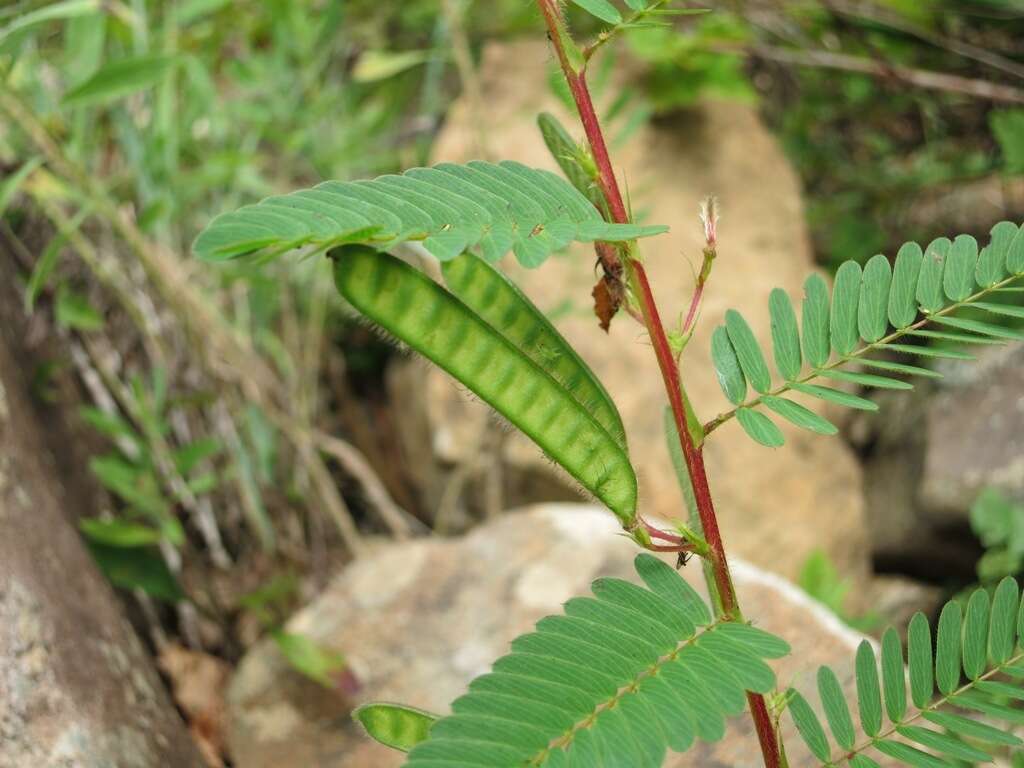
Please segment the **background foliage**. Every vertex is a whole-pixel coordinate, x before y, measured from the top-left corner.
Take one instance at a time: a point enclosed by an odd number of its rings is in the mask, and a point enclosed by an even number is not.
[[[168,631],[232,660],[258,635],[269,631],[298,668],[331,685],[344,663],[276,630],[282,619],[372,532],[400,536],[434,525],[387,452],[388,429],[379,440],[357,412],[387,413],[379,391],[390,351],[365,329],[350,322],[323,285],[327,265],[311,260],[295,270],[232,264],[199,268],[187,257],[192,238],[214,215],[274,194],[332,179],[363,178],[425,163],[450,101],[468,85],[454,50],[476,57],[484,40],[539,33],[534,7],[519,0],[374,2],[155,0],[17,0],[0,8],[0,236],[23,270],[25,304],[71,342],[72,361],[45,361],[35,374],[41,399],[64,366],[81,381],[82,419],[96,438],[91,467],[111,499],[108,511],[80,528],[114,584],[145,596],[149,630]],[[699,98],[738,99],[757,104],[781,138],[804,181],[811,229],[820,262],[831,266],[958,230],[984,240],[990,221],[1024,214],[1024,98],[1012,99],[1024,78],[1024,7],[1016,0],[889,0],[867,3],[715,2],[711,14],[682,17],[673,27],[631,30],[617,56],[635,61],[639,87],[615,99],[606,117],[618,142],[644,121],[681,122]],[[975,508],[972,524],[988,551],[978,567],[985,585],[1021,571],[1024,558],[1013,504],[986,494]],[[904,71],[929,72],[1009,89],[1010,98],[993,99],[962,89],[915,87]],[[811,562],[804,584],[839,611],[843,589],[825,564]],[[874,63],[874,74],[834,67],[839,54]],[[573,7],[575,28],[596,33],[599,22]],[[198,338],[212,351],[201,361],[188,354]],[[595,89],[602,89],[609,63],[593,74]],[[1001,208],[978,211],[976,199]]]

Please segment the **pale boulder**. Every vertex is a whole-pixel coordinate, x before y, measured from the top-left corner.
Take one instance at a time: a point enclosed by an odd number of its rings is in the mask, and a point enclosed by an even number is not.
[[[671,225],[670,234],[640,242],[664,321],[671,322],[687,309],[701,255],[702,233],[697,216],[700,200],[711,193],[720,199],[719,253],[698,328],[684,356],[684,381],[702,419],[707,420],[728,408],[710,362],[710,336],[729,308],[739,308],[750,321],[765,350],[771,349],[767,302],[771,289],[781,285],[797,303],[806,277],[814,268],[798,180],[779,146],[751,106],[735,103],[706,103],[669,124],[650,125],[638,131],[626,146],[612,148],[620,182],[627,184],[633,206],[648,222]],[[843,574],[860,582],[868,573],[868,555],[860,467],[842,440],[817,436],[781,423],[788,445],[774,451],[755,444],[732,421],[711,437],[704,452],[727,547],[752,562],[793,579],[810,552],[822,547]],[[591,312],[590,290],[596,281],[593,250],[578,248],[530,271],[508,262],[508,271],[543,311],[559,310],[556,324],[598,374],[618,405],[629,436],[631,454],[640,479],[642,513],[667,518],[681,514],[682,504],[663,438],[662,410],[667,400],[655,359],[641,326],[622,313],[605,335]],[[433,153],[435,161],[467,161],[477,156],[476,137],[482,132],[495,156],[555,169],[534,122],[538,111],[553,111],[569,127],[575,123],[545,85],[550,57],[542,40],[488,45],[479,71],[487,108],[478,113],[464,100],[455,103]],[[478,455],[490,418],[484,406],[469,399],[444,373],[432,368],[423,386],[426,434],[417,438],[420,444],[431,442],[446,451],[444,462],[466,463]],[[553,475],[557,472],[525,438],[517,434],[506,443],[508,463]],[[550,491],[538,483],[534,500],[548,500]]]
[[[619,534],[612,514],[591,505],[549,504],[509,513],[457,539],[430,538],[394,544],[350,565],[318,599],[294,616],[287,628],[345,655],[363,689],[349,701],[307,681],[289,668],[272,642],[260,642],[243,660],[229,688],[229,745],[236,765],[253,768],[299,765],[309,768],[391,768],[401,764],[401,755],[369,741],[347,717],[356,703],[377,700],[398,701],[439,713],[508,649],[511,639],[529,630],[542,616],[559,611],[567,598],[585,593],[594,577],[611,576],[636,580],[632,562],[638,548]],[[794,652],[774,665],[781,687],[793,683],[812,691],[818,665],[831,664],[850,687],[852,659],[861,637],[787,581],[737,558],[732,567],[745,614],[757,626],[787,638]],[[749,716],[734,719],[724,740],[715,744],[701,743],[685,754],[671,756],[666,766],[752,768],[762,765]],[[814,767],[787,717],[783,720],[792,768]],[[682,573],[703,593],[701,568],[691,566]]]

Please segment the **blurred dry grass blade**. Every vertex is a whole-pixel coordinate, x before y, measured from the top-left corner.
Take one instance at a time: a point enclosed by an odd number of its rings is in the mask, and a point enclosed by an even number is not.
[[[837,13],[851,17],[881,24],[892,29],[907,33],[938,47],[944,48],[958,55],[980,62],[992,68],[1020,78],[1024,78],[1024,66],[995,52],[968,42],[937,33],[915,23],[898,13],[893,12],[873,2],[865,2],[861,0],[827,0],[827,7]]]
[[[829,68],[866,74],[881,78],[892,78],[912,86],[927,89],[965,94],[977,98],[1006,103],[1024,104],[1024,89],[983,80],[889,64],[857,56],[821,50],[799,50],[766,45],[754,45],[745,49],[717,46],[714,50],[731,53],[744,52],[749,56],[800,66]]]
[[[206,372],[218,381],[236,386],[248,401],[258,404],[292,444],[310,476],[317,499],[334,522],[347,548],[356,556],[363,551],[363,541],[351,513],[337,489],[318,450],[318,442],[305,421],[294,413],[286,385],[253,349],[247,338],[243,338],[200,292],[189,266],[161,244],[146,237],[95,181],[74,165],[49,135],[44,126],[19,97],[5,85],[0,85],[0,107],[41,152],[50,168],[63,182],[94,201],[96,213],[115,233],[141,265],[153,289],[191,338],[203,340],[194,346]],[[112,289],[117,299],[151,341],[159,336],[132,298],[133,290],[124,280],[122,271],[100,257],[98,251],[80,231],[69,229],[67,217],[52,205],[47,211],[66,231],[67,237],[91,270]],[[363,486],[368,503],[395,534],[409,534],[408,515],[402,515],[363,457],[351,445],[338,461]],[[330,441],[323,450],[330,452],[339,446]]]

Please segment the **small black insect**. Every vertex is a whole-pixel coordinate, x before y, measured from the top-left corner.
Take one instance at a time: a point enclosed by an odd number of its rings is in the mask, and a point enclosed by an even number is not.
[[[678,553],[677,563],[676,566],[677,570],[681,569],[687,565],[691,558],[693,553],[688,551],[683,551]]]

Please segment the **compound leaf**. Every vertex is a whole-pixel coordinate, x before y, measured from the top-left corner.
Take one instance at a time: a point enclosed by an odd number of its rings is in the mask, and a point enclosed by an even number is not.
[[[893,727],[882,732],[882,699],[875,657],[870,641],[862,641],[857,650],[855,668],[861,730],[867,739],[857,737],[837,675],[823,666],[818,673],[819,694],[830,728],[844,755],[833,763],[824,731],[807,702],[791,689],[787,694],[791,715],[810,751],[827,766],[871,767],[878,764],[864,752],[874,750],[902,765],[931,767],[993,762],[991,753],[976,746],[977,742],[1006,746],[1021,746],[1024,742],[1012,732],[978,720],[939,710],[953,705],[980,713],[987,720],[1000,720],[1013,726],[1024,725],[1024,711],[1013,704],[1024,701],[1024,666],[1017,666],[1024,650],[1015,646],[1017,617],[1024,616],[1024,605],[1015,579],[1006,578],[997,586],[991,607],[986,589],[977,589],[970,597],[961,639],[961,612],[958,601],[948,601],[941,613],[932,670],[931,628],[925,615],[917,612],[908,626],[907,639],[911,698],[916,709],[907,711],[904,667],[899,634],[890,626],[882,636],[882,686],[884,705]],[[961,683],[961,662],[967,681]],[[936,684],[942,696],[934,697]]]
[[[576,5],[595,17],[610,24],[617,24],[622,22],[622,17],[620,12],[607,0],[570,0]]]
[[[886,711],[891,722],[895,724],[900,722],[906,710],[906,696],[904,670],[901,642],[898,635],[894,629],[890,628],[884,634],[882,640],[882,677]]]
[[[860,265],[854,261],[847,261],[842,264],[836,274],[833,292],[830,322],[830,336],[832,348],[841,356],[849,355],[856,346],[858,339],[858,310],[862,273]]]
[[[853,723],[847,706],[842,688],[834,672],[828,666],[821,666],[818,671],[818,685],[819,693],[831,731],[840,747],[846,750],[854,749],[855,733]]]
[[[990,607],[988,593],[983,589],[976,589],[969,600],[964,622],[963,643],[963,669],[968,678],[975,680],[984,672],[986,666]]]
[[[892,272],[888,259],[881,253],[870,259],[864,268],[861,286],[858,313],[858,325],[861,338],[868,343],[876,342],[884,336],[888,325],[887,313],[890,295],[890,287],[892,279]]]
[[[777,369],[784,379],[791,381],[797,378],[802,366],[802,359],[799,332],[795,313],[788,295],[784,290],[776,288],[772,291],[769,298],[769,306],[774,357]]]
[[[835,380],[853,383],[868,387],[899,390],[908,390],[913,389],[913,385],[908,382],[878,375],[830,369],[821,372],[821,376]]]
[[[944,695],[948,695],[954,691],[960,678],[961,612],[959,604],[950,601],[942,610],[939,621],[936,644],[936,681],[939,689]]]
[[[904,743],[890,740],[879,740],[874,743],[875,748],[887,755],[915,768],[949,768],[948,764],[943,760]]]
[[[467,693],[452,704],[453,713],[430,725],[427,738],[414,745],[405,764],[411,768],[437,768],[450,765],[474,766],[535,765],[551,768],[620,764],[638,768],[661,768],[667,749],[686,750],[696,738],[715,741],[724,735],[726,718],[743,710],[748,686],[772,687],[776,681],[762,659],[789,650],[784,642],[755,629],[714,623],[698,629],[677,598],[697,599],[705,625],[710,619],[707,608],[673,568],[647,553],[637,556],[635,566],[646,587],[607,577],[593,583],[593,597],[575,598],[566,604],[566,615],[545,617],[533,631],[512,641],[511,652],[497,661],[492,671],[473,680]]]
[[[790,689],[786,695],[789,701],[788,710],[801,736],[814,755],[822,761],[828,762],[831,754],[827,738],[821,724],[813,710],[801,694],[794,689]]]
[[[740,408],[737,413],[738,421],[749,436],[757,442],[768,447],[781,447],[785,441],[781,430],[767,417],[758,411],[748,408]]]
[[[917,317],[918,311],[916,296],[919,275],[924,257],[919,244],[911,242],[903,245],[898,252],[891,282],[888,311],[889,319],[893,327],[901,329],[911,325]]]
[[[926,313],[934,313],[942,309],[944,305],[943,284],[943,277],[946,260],[952,244],[948,238],[938,238],[931,243],[926,250],[919,275],[916,295],[919,304]]]
[[[1018,746],[1024,744],[1020,738],[1011,733],[963,716],[942,712],[924,712],[921,717],[936,725],[966,737],[990,743],[1011,746]]]
[[[1013,577],[1005,577],[997,587],[992,601],[989,634],[989,659],[991,663],[1002,664],[1009,660],[1015,646],[1015,624],[1020,595],[1018,584]]]
[[[739,312],[729,309],[726,314],[725,324],[730,340],[735,351],[741,368],[747,380],[758,393],[767,393],[771,388],[771,379],[769,371],[759,345],[749,325]]]
[[[911,697],[915,706],[922,709],[927,705],[932,695],[934,684],[931,632],[927,618],[920,611],[913,616],[908,628],[908,664],[910,673]]]
[[[1024,340],[1024,334],[1008,328],[966,318],[947,316],[936,316],[934,321],[957,329],[995,338],[1017,341]]]
[[[783,398],[765,395],[762,399],[767,407],[797,426],[824,435],[834,435],[839,431],[831,422],[803,406],[790,400]]]
[[[711,349],[713,361],[720,386],[723,392],[732,403],[738,405],[744,402],[747,390],[746,379],[737,354],[725,326],[718,326],[713,333]]]
[[[962,301],[972,294],[975,284],[974,280],[978,257],[978,245],[976,240],[968,235],[960,235],[954,241],[950,249],[944,274],[944,290],[948,298],[956,303]]]
[[[811,274],[804,283],[805,296],[802,307],[802,334],[804,354],[810,365],[816,368],[820,368],[827,364],[830,354],[829,325],[829,295],[827,286],[823,278],[817,274]]]
[[[384,251],[406,241],[421,241],[425,249],[443,262],[472,249],[492,262],[511,250],[525,267],[534,267],[574,241],[587,242],[596,240],[619,242],[665,231],[664,227],[606,223],[590,200],[557,175],[509,161],[496,164],[474,161],[465,165],[443,164],[357,182],[328,181],[314,188],[272,197],[215,218],[197,238],[192,248],[201,259],[220,261],[251,254],[275,255],[296,248],[330,249],[345,244],[365,244]]]
[[[570,183],[599,209],[602,204],[603,198],[593,179],[584,169],[581,160],[584,151],[557,119],[549,113],[543,111],[537,118],[542,137],[549,151]]]
[[[983,249],[979,255],[975,273],[975,282],[983,288],[991,288],[1005,276],[1005,252],[999,250],[991,244]]]
[[[859,644],[856,656],[855,668],[859,710],[862,728],[868,736],[876,736],[881,727],[882,717],[882,706],[878,673],[874,651],[869,641],[865,640]]]
[[[983,763],[992,762],[992,756],[953,737],[946,734],[915,726],[908,725],[898,728],[897,732],[904,737],[934,751],[943,753],[957,759]]]
[[[841,390],[809,384],[794,384],[793,389],[825,401],[856,409],[870,411],[877,411],[880,407],[873,401]]]

